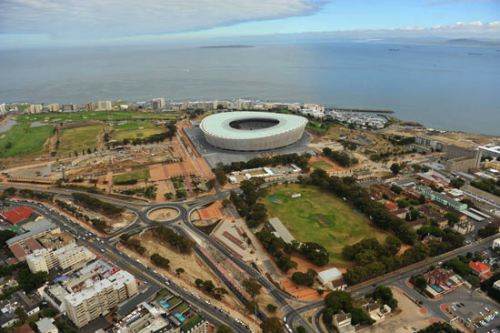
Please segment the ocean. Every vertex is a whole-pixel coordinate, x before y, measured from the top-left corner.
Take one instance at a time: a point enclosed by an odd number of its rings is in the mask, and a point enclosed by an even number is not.
[[[124,46],[79,48],[0,50],[0,102],[41,102],[82,103],[102,99],[119,99],[138,101],[159,97],[175,100],[191,100],[242,98],[294,102],[315,102],[338,107],[385,108],[394,110],[398,118],[420,122],[429,127],[500,135],[500,47],[464,47],[445,45],[401,45],[365,42],[316,42],[295,44],[256,45],[242,48],[202,48],[194,46],[175,47],[169,46]]]

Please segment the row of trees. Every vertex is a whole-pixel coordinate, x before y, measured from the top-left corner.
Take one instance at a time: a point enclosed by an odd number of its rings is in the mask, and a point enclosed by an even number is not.
[[[173,230],[163,226],[158,226],[154,231],[153,235],[159,240],[166,242],[174,248],[181,253],[190,253],[193,246],[193,242],[188,238],[178,234]]]
[[[323,149],[323,153],[326,157],[344,167],[349,167],[358,163],[358,159],[357,159],[346,152],[344,151],[334,151],[327,147]]]
[[[497,196],[500,196],[500,180],[495,181],[491,179],[482,179],[480,180],[472,181],[471,184],[473,186],[484,191],[491,193]]]
[[[104,232],[107,227],[106,223],[100,219],[91,217],[81,212],[75,207],[74,206],[56,198],[55,203],[56,205],[63,210],[71,214],[80,220],[84,221],[91,224],[98,230],[102,232]]]
[[[266,206],[258,201],[265,194],[265,190],[259,186],[263,184],[263,179],[252,179],[250,180],[246,180],[242,182],[240,187],[241,193],[237,194],[233,190],[231,193],[230,198],[240,215],[245,218],[247,225],[252,228],[256,227],[268,220],[267,210]]]
[[[301,155],[294,153],[290,154],[278,155],[270,157],[258,157],[250,160],[246,162],[241,161],[239,162],[234,162],[230,164],[223,166],[223,170],[227,173],[234,171],[242,171],[240,170],[255,168],[267,166],[272,166],[290,164],[294,164],[304,170],[308,170],[308,163],[310,156],[309,154],[305,154]]]
[[[227,294],[227,292],[224,288],[216,287],[212,281],[210,280],[203,280],[199,278],[195,280],[195,285],[204,292],[210,295],[216,299],[218,300],[222,299],[223,295]]]
[[[381,229],[391,231],[403,242],[410,245],[414,244],[416,237],[416,233],[401,219],[389,213],[383,204],[373,201],[367,191],[356,183],[354,178],[348,177],[343,178],[335,177],[329,177],[324,170],[318,169],[312,172],[310,177],[305,182],[317,186],[342,198],[351,203],[357,209],[369,217],[374,224]]]
[[[99,212],[104,215],[113,218],[118,216],[125,210],[121,207],[119,207],[107,202],[98,199],[83,193],[73,193],[72,196],[74,202],[83,206],[86,208]]]
[[[150,256],[150,258],[151,260],[154,265],[161,268],[166,269],[168,270],[170,267],[170,260],[156,253],[155,253]]]
[[[346,283],[352,285],[395,270],[422,260],[429,256],[435,256],[452,250],[462,245],[464,240],[463,236],[450,229],[442,230],[436,227],[432,226],[428,228],[424,226],[419,231],[419,236],[424,237],[428,235],[435,235],[435,239],[428,241],[426,245],[420,242],[416,242],[413,247],[408,249],[401,254],[398,254],[400,249],[401,243],[399,239],[393,236],[388,236],[383,244],[373,238],[365,239],[353,245],[344,247],[342,254],[344,259],[355,262],[356,266],[348,269],[344,276]]]

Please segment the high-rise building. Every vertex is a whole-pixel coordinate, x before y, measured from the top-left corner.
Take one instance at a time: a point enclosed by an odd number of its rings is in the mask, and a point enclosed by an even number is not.
[[[6,112],[6,104],[4,103],[0,103],[0,116],[5,114]]]
[[[34,114],[35,113],[41,113],[43,109],[43,108],[42,104],[31,104],[30,106],[29,104],[28,110],[27,108],[28,113]]]
[[[151,103],[152,103],[152,108],[155,110],[160,110],[165,109],[166,105],[166,103],[165,98],[155,98],[157,99],[153,99]]]
[[[61,108],[60,104],[56,103],[52,103],[47,105],[47,108],[49,112],[58,112],[62,109]]]
[[[108,313],[111,308],[115,307],[122,302],[138,293],[137,281],[133,275],[125,271],[119,271],[109,277],[101,280],[95,281],[87,280],[88,287],[78,292],[66,296],[64,300],[67,315],[74,324],[79,328],[84,326],[93,320]]]
[[[95,110],[98,111],[108,111],[112,110],[112,102],[108,100],[104,101],[99,101],[96,103],[96,107]]]
[[[75,243],[71,243],[63,247],[53,251],[45,248],[36,250],[27,256],[26,259],[28,266],[33,273],[42,271],[47,272],[54,268],[59,268],[63,270],[81,265],[95,258],[95,255],[85,247],[76,245]]]

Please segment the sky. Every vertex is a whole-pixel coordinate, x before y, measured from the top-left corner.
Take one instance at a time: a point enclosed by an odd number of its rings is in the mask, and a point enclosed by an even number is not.
[[[150,41],[176,41],[246,36],[330,32],[339,32],[345,35],[356,36],[375,34],[382,36],[432,36],[500,39],[500,0],[262,0],[0,0],[0,47],[20,47],[62,45],[80,45]]]

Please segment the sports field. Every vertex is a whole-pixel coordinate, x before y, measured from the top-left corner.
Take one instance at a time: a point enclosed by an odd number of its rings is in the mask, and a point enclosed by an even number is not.
[[[4,133],[0,133],[0,158],[13,157],[33,156],[40,155],[44,150],[44,146],[47,140],[53,133],[53,126],[45,126],[31,127],[29,123],[21,123],[12,127],[11,129]]]
[[[150,178],[149,170],[148,168],[144,168],[126,173],[120,174],[113,176],[113,182],[116,184],[126,184],[127,182],[134,181],[146,180]]]
[[[326,162],[321,160],[317,161],[316,161],[312,163],[311,164],[312,168],[315,169],[321,169],[327,171],[333,168],[332,167],[332,166]]]
[[[375,237],[382,241],[387,235],[373,227],[365,216],[355,211],[346,203],[331,194],[322,191],[313,186],[304,186],[296,184],[274,186],[270,188],[264,202],[268,209],[269,217],[278,217],[298,241],[304,242],[309,241],[318,243],[324,246],[330,253],[330,263],[340,266],[347,266],[341,257],[342,248],[346,245],[352,244],[368,237]],[[290,197],[295,193],[300,193],[302,197],[296,198]]]
[[[72,128],[66,128],[62,130],[60,137],[60,141],[59,146],[57,150],[59,154],[65,154],[75,152],[81,154],[83,150],[87,151],[88,148],[92,151],[97,148],[98,138],[102,132],[103,126],[101,125],[91,125],[87,126]]]
[[[151,121],[145,121],[131,120],[113,126],[113,130],[111,135],[112,139],[117,140],[143,138],[166,131],[166,129],[159,126],[154,125]]]
[[[157,113],[137,111],[112,111],[108,112],[104,111],[82,111],[80,112],[56,113],[26,114],[24,114],[17,116],[17,120],[21,122],[32,122],[34,121],[51,123],[70,122],[77,122],[93,120],[108,121],[135,120],[144,120],[159,119],[164,120],[177,119],[178,113],[174,112],[169,112]]]

